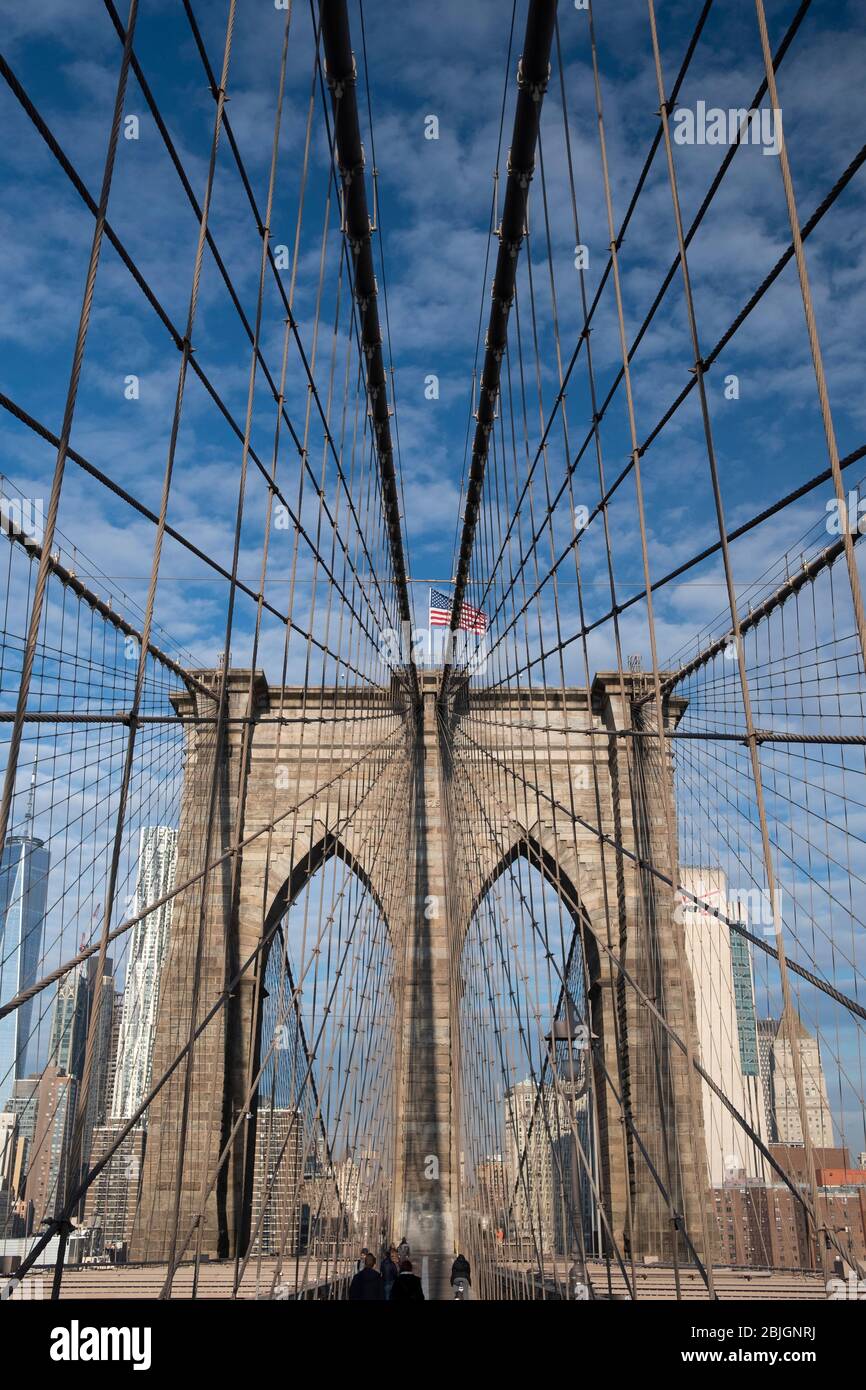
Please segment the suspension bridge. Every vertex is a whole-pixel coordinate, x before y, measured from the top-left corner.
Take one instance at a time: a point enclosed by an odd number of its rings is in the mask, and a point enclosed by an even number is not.
[[[820,4],[694,3],[673,20],[655,0],[630,5],[628,30],[602,3],[497,5],[487,146],[453,175],[454,200],[472,183],[486,209],[460,376],[453,550],[428,581],[418,519],[451,495],[434,470],[416,484],[417,411],[399,366],[411,315],[395,290],[393,235],[379,106],[389,85],[381,13],[354,0],[288,1],[267,11],[179,0],[172,13],[97,5],[101,78],[85,130],[18,42],[0,56],[5,127],[36,175],[9,234],[23,265],[40,226],[71,242],[44,295],[56,300],[50,371],[26,331],[42,297],[13,271],[7,302],[23,340],[0,380],[4,438],[0,748],[0,1264],[6,1298],[44,1279],[54,1298],[345,1299],[361,1256],[405,1239],[428,1298],[447,1298],[454,1255],[469,1259],[473,1299],[826,1299],[834,1281],[866,1278],[866,1131],[864,1127],[864,661],[858,415],[827,287],[828,244],[849,269],[865,151],[853,122],[816,165],[798,141],[795,76],[838,59],[845,37],[819,25]],[[761,417],[738,394],[774,325],[784,345],[759,379],[765,395],[790,371],[798,403]],[[703,105],[720,50],[734,116],[725,139],[686,138]],[[739,245],[736,272],[723,270],[727,221],[746,199],[766,209],[767,233]],[[645,111],[625,127],[615,82],[637,70]],[[146,188],[135,162],[145,145],[160,177]],[[432,153],[440,118],[411,116]],[[155,207],[174,216],[171,233],[155,231]],[[441,276],[453,270],[448,246],[435,246]],[[83,51],[70,81],[88,82]]]

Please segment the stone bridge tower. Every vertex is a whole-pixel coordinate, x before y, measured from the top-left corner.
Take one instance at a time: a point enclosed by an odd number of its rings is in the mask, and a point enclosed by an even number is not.
[[[214,818],[207,815],[214,723],[188,723],[176,883],[200,874],[210,836],[210,859],[242,838],[247,847],[177,896],[163,974],[153,1073],[158,1077],[189,1040],[193,999],[199,1021],[226,989],[231,998],[195,1040],[192,1068],[180,1065],[150,1107],[140,1209],[132,1250],[133,1259],[166,1259],[176,1223],[182,1244],[201,1208],[205,1209],[194,1241],[209,1256],[230,1256],[247,1246],[255,1108],[238,1124],[258,1046],[260,970],[232,977],[330,854],[342,856],[374,895],[391,933],[396,1030],[394,1190],[383,1222],[420,1252],[449,1261],[460,1236],[460,1123],[456,1018],[460,996],[460,950],[476,905],[515,854],[524,854],[549,880],[586,931],[596,1081],[602,1195],[618,1243],[631,1225],[636,1253],[670,1254],[671,1219],[636,1147],[638,1135],[696,1240],[707,1195],[704,1136],[689,1123],[687,1064],[612,963],[605,945],[681,1037],[695,1025],[692,984],[681,976],[673,891],[640,866],[649,861],[673,879],[665,799],[673,800],[670,768],[661,769],[656,739],[612,737],[609,730],[646,727],[645,676],[598,675],[591,689],[472,692],[471,703],[456,694],[443,703],[436,673],[421,673],[420,708],[409,709],[400,690],[270,688],[262,674],[232,669]],[[214,713],[207,696],[184,693],[173,700],[180,715]],[[474,801],[471,824],[454,807],[457,793]],[[209,1177],[227,1146],[231,1153],[211,1191]],[[671,699],[665,717],[674,726],[683,706]],[[196,672],[199,684],[216,686],[217,672]],[[620,1093],[632,1125],[625,1125],[611,1085]],[[177,1197],[178,1150],[184,1150],[182,1186]]]

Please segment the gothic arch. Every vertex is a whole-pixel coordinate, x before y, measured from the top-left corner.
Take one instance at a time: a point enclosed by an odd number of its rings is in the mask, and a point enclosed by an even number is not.
[[[530,833],[520,835],[509,850],[500,860],[484,881],[473,901],[463,932],[464,941],[470,925],[483,901],[496,882],[519,858],[523,858],[542,875],[543,879],[552,887],[577,926],[584,928],[580,933],[587,965],[587,971],[590,987],[595,986],[599,980],[601,967],[599,953],[590,917],[570,878],[549,851]]]
[[[383,925],[393,969],[395,957],[393,937],[388,915],[365,867],[339,837],[327,831],[299,857],[273,898],[262,925],[262,938],[266,943],[261,955],[254,1009],[251,1073],[260,1077],[251,1101],[243,1158],[240,1248],[256,1248],[255,1172],[256,1135],[261,1106],[267,1124],[267,1103],[296,1108],[299,1116],[312,1107],[318,1143],[324,1146],[330,1164],[334,1159],[336,1134],[328,1129],[328,1105],[321,1102],[327,1083],[317,1065],[310,1027],[295,991],[304,965],[297,958],[290,913],[330,863],[339,860],[357,880]],[[329,1022],[322,1022],[325,1055],[329,1046],[327,1028],[331,1027],[329,1010],[325,1010]],[[278,1023],[286,1041],[274,1044]],[[303,1219],[300,1226],[305,1230],[304,1241],[310,1236]],[[304,1134],[304,1118],[297,1121]],[[281,1065],[281,1053],[288,1060]]]
[[[358,878],[372,898],[390,934],[392,930],[388,914],[366,868],[346,846],[341,839],[330,832],[326,833],[298,858],[289,874],[274,896],[263,922],[262,935],[267,936],[274,926],[289,910],[315,876],[331,858],[339,858]]]

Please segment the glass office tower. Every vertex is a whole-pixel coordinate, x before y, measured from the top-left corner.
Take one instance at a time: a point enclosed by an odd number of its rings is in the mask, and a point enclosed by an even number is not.
[[[44,922],[47,900],[50,853],[44,842],[30,835],[14,835],[7,838],[0,857],[0,1002],[5,1003],[37,980],[42,947]],[[37,1039],[30,1034],[40,1013],[32,1000],[0,1020],[0,1111],[16,1082],[37,1069]]]

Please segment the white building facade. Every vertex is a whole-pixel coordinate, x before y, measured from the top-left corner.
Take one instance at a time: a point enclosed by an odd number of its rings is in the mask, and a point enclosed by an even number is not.
[[[161,973],[167,954],[171,923],[172,901],[149,913],[133,927],[123,1000],[111,1110],[111,1120],[129,1119],[140,1106],[150,1088]],[[141,829],[135,907],[136,914],[171,891],[174,885],[178,831],[164,825]]]

